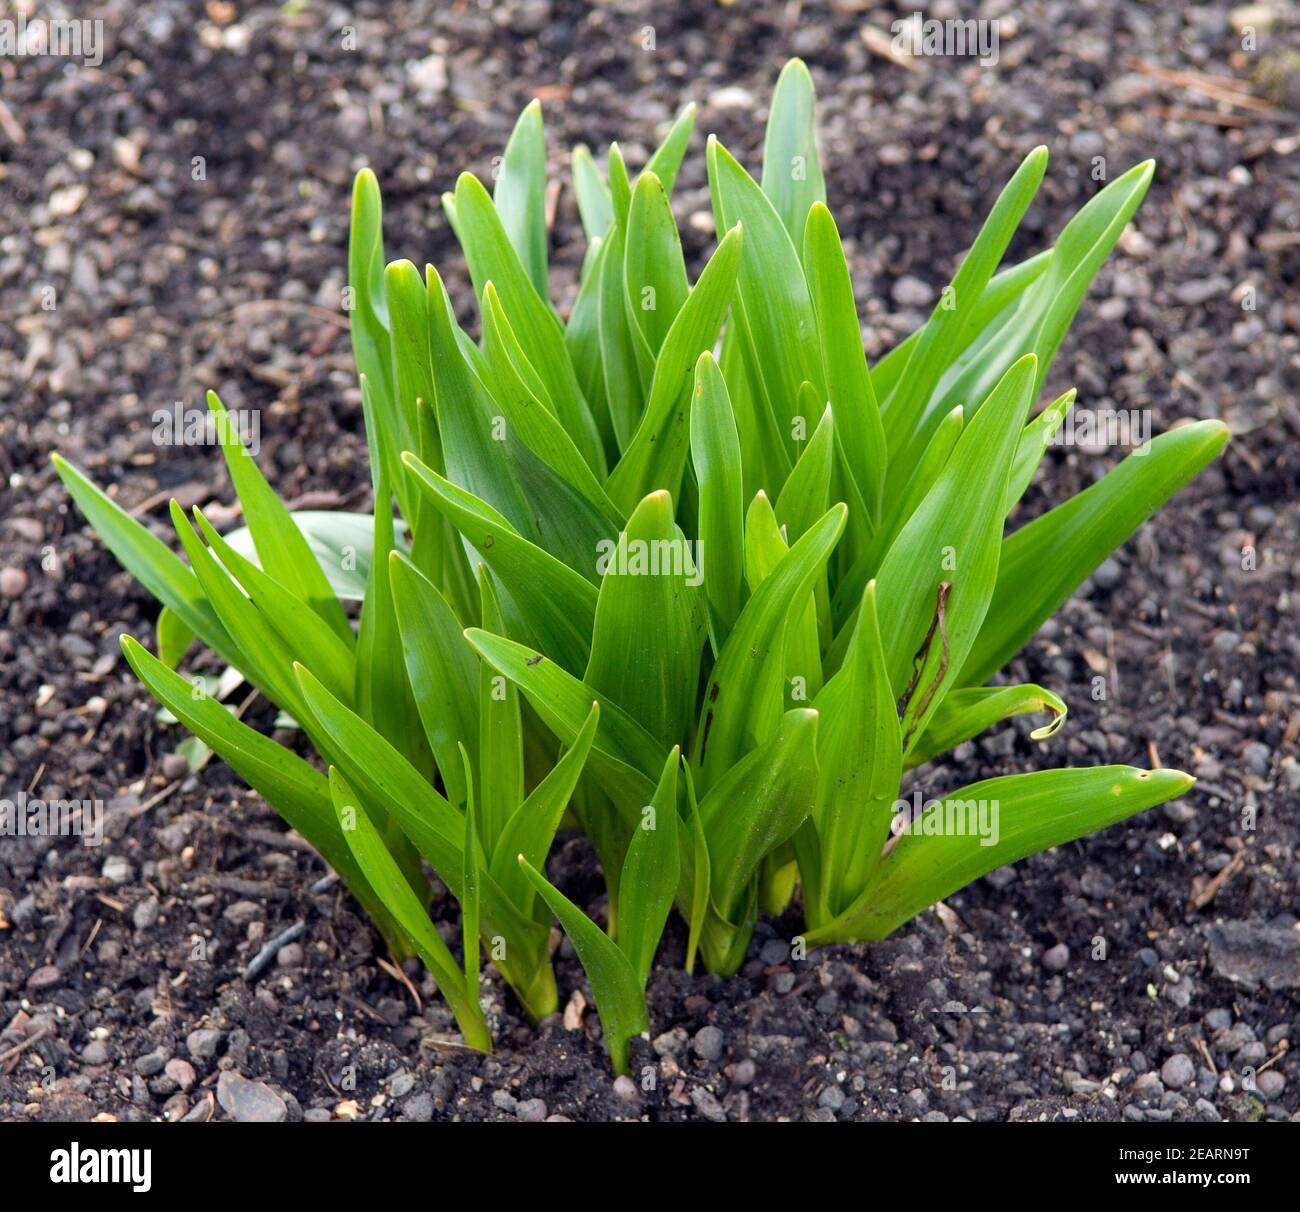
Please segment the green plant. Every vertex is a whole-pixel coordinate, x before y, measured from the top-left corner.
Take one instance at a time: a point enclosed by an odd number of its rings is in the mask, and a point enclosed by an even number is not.
[[[706,159],[719,243],[692,286],[669,201],[694,121],[689,107],[635,180],[612,144],[606,185],[585,148],[573,152],[573,184],[589,246],[567,324],[548,299],[545,143],[536,102],[521,115],[492,195],[469,173],[442,199],[480,303],[481,341],[460,327],[437,271],[385,260],[378,186],[369,171],[356,179],[349,261],[352,336],[362,390],[377,508],[358,560],[365,588],[341,576],[338,555],[359,526],[355,515],[290,516],[232,434],[222,444],[249,531],[223,540],[201,515],[171,510],[188,566],[64,461],[55,462],[74,499],[122,563],[164,604],[156,658],[127,638],[126,658],[151,691],[279,810],[339,872],[396,953],[423,956],[472,1044],[489,1046],[477,996],[480,941],[534,1018],[557,1004],[546,942],[553,911],[588,969],[616,1069],[626,1068],[628,1038],[648,1028],[644,985],[672,905],[688,923],[687,962],[725,973],[741,964],[758,912],[782,912],[800,886],[808,945],[877,939],[992,868],[1113,823],[1186,791],[1189,775],[1117,766],[1020,774],[961,788],[899,830],[903,774],[1011,715],[1048,712],[1041,740],[1061,726],[1066,704],[1045,687],[986,684],[1113,548],[1222,449],[1227,429],[1205,421],[1160,435],[1082,493],[1005,536],[1005,526],[1073,403],[1072,391],[1033,415],[1050,363],[1093,276],[1139,205],[1154,172],[1148,161],[1108,184],[1065,226],[1053,248],[998,271],[1009,244],[1045,173],[1046,149],[1035,149],[1013,174],[929,321],[869,369],[846,260],[829,210],[814,136],[812,79],[797,60],[780,74],[769,120],[761,185],[712,137]],[[251,729],[172,670],[195,635],[299,723],[329,775]],[[609,891],[604,931],[544,878],[545,858],[565,810],[597,849]],[[424,859],[462,904],[463,962],[458,965],[427,919]],[[996,836],[956,827],[985,805],[996,814]],[[362,599],[357,634],[338,595]]]

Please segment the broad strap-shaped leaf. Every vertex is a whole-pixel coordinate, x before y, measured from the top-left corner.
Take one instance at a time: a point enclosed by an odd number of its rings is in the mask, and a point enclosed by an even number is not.
[[[891,482],[908,473],[911,467],[903,448],[921,450],[929,440],[930,428],[918,425],[921,411],[957,349],[956,337],[967,325],[1043,179],[1048,159],[1047,147],[1039,145],[1024,160],[997,199],[968,254],[931,315],[890,400],[883,420],[892,457],[902,461],[891,463]]]
[[[974,341],[1001,317],[1005,319],[1015,310],[1021,295],[1045,272],[1053,256],[1053,250],[1049,248],[996,274],[982,293],[976,308],[963,328],[956,336],[956,347],[948,351],[949,361],[955,363]],[[870,371],[874,391],[883,409],[896,388],[904,370],[925,330],[924,324],[879,359]]]
[[[464,742],[476,766],[478,761],[479,713],[477,700],[480,672],[477,657],[464,638],[462,625],[438,588],[404,556],[394,551],[389,560],[390,581],[406,668],[421,723],[452,803],[464,805],[468,794],[457,744]]]
[[[679,885],[679,864],[678,769],[680,765],[680,748],[674,747],[669,754],[652,800],[641,809],[620,875],[618,897],[617,941],[633,968],[643,989]]]
[[[777,79],[766,128],[762,175],[762,190],[771,202],[796,248],[801,247],[809,209],[816,203],[825,203],[826,188],[817,148],[815,129],[815,90],[811,76],[802,60],[795,58],[786,63]]]
[[[788,840],[813,811],[817,793],[817,711],[805,708],[787,712],[780,720],[776,734],[727,771],[700,803],[700,817],[708,842],[712,876],[711,900],[723,918],[734,922],[764,857]]]
[[[585,236],[590,243],[605,236],[613,222],[613,206],[609,190],[598,170],[588,147],[581,144],[574,147],[571,156],[571,168],[574,191]]]
[[[427,747],[406,670],[387,563],[390,554],[396,547],[389,473],[378,453],[376,408],[368,379],[362,379],[363,410],[372,459],[375,503],[373,553],[365,599],[362,605],[357,645],[356,685],[355,700],[359,713],[419,769],[431,774],[431,755]]]
[[[477,999],[469,994],[468,982],[387,848],[354,790],[336,768],[330,767],[329,786],[340,831],[365,877],[409,939],[434,978],[452,1011],[468,1045],[482,1051],[491,1052],[491,1037]]]
[[[679,902],[688,920],[688,936],[684,968],[688,975],[692,973],[702,933],[710,911],[711,868],[707,838],[701,820],[690,764],[684,761],[681,767],[686,789],[688,813],[687,831],[682,840],[681,855],[681,888],[679,892]]]
[[[182,659],[195,638],[195,634],[174,611],[164,605],[160,611],[154,628],[159,659],[170,669],[175,669]]]
[[[653,790],[653,780],[663,761],[663,749],[640,725],[618,706],[541,654],[514,641],[476,629],[468,629],[465,636],[486,661],[520,687],[545,725],[566,745],[574,745],[594,700],[600,704],[600,725],[590,760],[591,769],[611,797],[623,807],[646,802]]]
[[[548,294],[547,270],[546,187],[546,148],[540,100],[533,99],[522,111],[508,141],[494,186],[493,199],[503,227],[539,296],[545,300]]]
[[[825,399],[824,377],[816,320],[804,273],[794,245],[776,210],[755,182],[713,136],[708,143],[708,174],[718,230],[728,230],[740,222],[745,230],[745,245],[740,268],[732,319],[743,333],[758,372],[754,380],[771,418],[780,431],[786,452],[794,455],[793,422],[800,384],[808,380]]]
[[[229,546],[215,530],[196,505],[193,512],[198,527],[211,550],[248,595],[250,599],[297,659],[309,662],[334,693],[349,702],[355,690],[356,664],[353,638],[349,629],[347,642],[342,639],[315,612],[302,610],[302,602],[276,580]]]
[[[624,287],[630,323],[644,384],[648,388],[656,357],[673,322],[690,292],[680,239],[666,191],[653,172],[646,171],[639,176],[632,195],[624,253]]]
[[[619,451],[626,451],[640,422],[645,403],[645,395],[625,300],[624,279],[624,258],[626,246],[626,230],[621,223],[615,223],[606,238],[592,273],[599,281],[597,325],[605,396],[612,429]]]
[[[363,601],[373,555],[374,522],[372,514],[335,510],[299,510],[290,514],[324,573],[335,595],[343,601]],[[250,532],[246,526],[226,533],[225,541],[237,552],[260,566]],[[394,519],[395,535],[399,545],[406,542],[406,523]]]
[[[555,915],[571,941],[590,983],[601,1021],[611,1062],[616,1073],[626,1074],[628,1066],[628,1044],[632,1037],[649,1030],[649,1017],[642,986],[633,967],[621,949],[580,909],[561,893],[521,855],[519,861],[522,870]]]
[[[438,376],[438,428],[442,439],[447,478],[497,511],[528,541],[543,547],[571,567],[590,565],[596,541],[613,533],[612,525],[580,491],[574,488],[528,445],[523,432],[517,432],[509,423],[510,408],[495,400],[485,384],[495,379],[519,410],[541,407],[518,398],[518,365],[485,366],[482,378],[462,355],[449,298],[436,272],[429,271],[431,335]],[[539,416],[533,426],[545,426],[546,421]],[[510,381],[498,378],[510,371]]]
[[[348,295],[346,301],[352,345],[358,376],[370,380],[381,419],[380,434],[381,448],[378,452],[392,478],[396,477],[401,444],[400,408],[394,379],[388,305],[385,289],[385,261],[380,190],[374,174],[368,167],[357,174],[354,182],[348,254]]]
[[[493,284],[488,282],[484,298],[484,355],[488,365],[493,402],[511,433],[517,435],[539,459],[604,515],[613,525],[621,525],[622,515],[605,494],[601,481],[595,476],[568,434],[543,399],[544,387],[517,340]],[[558,494],[552,490],[548,495],[547,505],[553,508]]]
[[[816,696],[824,683],[815,594],[807,594],[801,606],[797,601],[792,608],[786,625],[783,649],[786,684],[785,706],[793,707]],[[760,491],[756,494],[746,515],[745,534],[745,554],[746,578],[752,594],[777,568],[790,550],[766,494]],[[816,577],[814,583],[821,584],[824,578]]]
[[[217,616],[192,570],[158,538],[114,502],[80,471],[57,454],[51,454],[51,460],[62,481],[88,522],[119,562],[150,593],[228,664],[237,664],[240,650]]]
[[[312,609],[346,641],[351,642],[352,635],[349,623],[320,566],[284,504],[268,484],[215,393],[208,392],[208,404],[217,422],[217,430],[230,474],[263,569],[272,569],[277,580]]]
[[[829,210],[822,204],[812,205],[803,234],[803,262],[814,307],[831,408],[835,419],[836,448],[843,464],[869,510],[869,520],[880,519],[887,463],[887,450],[882,422],[866,359],[849,271],[836,225]]]
[[[640,502],[617,540],[602,549],[603,572],[584,682],[619,705],[666,748],[685,740],[694,711],[706,622],[700,582],[703,573],[674,519],[672,500],[667,492],[654,492]]]
[[[1146,771],[1126,766],[1108,766],[1085,769],[1066,768],[997,778],[967,786],[944,798],[936,823],[944,826],[928,833],[925,814],[903,834],[894,850],[880,863],[875,878],[849,910],[833,922],[807,932],[810,946],[833,942],[879,940],[930,905],[949,896],[991,870],[1106,827],[1146,809],[1182,795],[1196,780],[1177,770]]]
[[[798,541],[750,597],[708,680],[692,761],[698,772],[699,786],[706,793],[748,750],[768,743],[779,728],[783,709],[784,633],[793,610],[801,609],[843,529],[846,509],[838,504]]]
[[[467,791],[465,815],[466,822],[461,903],[462,917],[461,930],[466,993],[477,1003],[479,998],[480,975],[481,874],[485,865],[479,839],[477,797],[470,757],[462,743],[457,749],[462,763],[462,775]]]
[[[563,328],[549,305],[531,282],[501,223],[500,216],[483,186],[472,174],[463,173],[458,180],[455,195],[456,233],[466,257],[481,308],[486,283],[492,280],[524,350],[544,380],[557,415],[596,475],[604,475],[604,457],[595,423],[579,385],[564,342]]]
[[[1030,355],[1014,365],[966,426],[941,475],[897,536],[877,573],[881,636],[892,686],[899,697],[905,754],[926,726],[974,644],[988,609],[997,575],[1007,478],[1035,377],[1035,360]]]
[[[526,913],[531,912],[534,891],[518,865],[517,857],[521,854],[536,867],[543,866],[586,761],[596,735],[600,712],[599,705],[593,701],[586,720],[573,742],[513,814],[491,852],[490,870],[508,896]]]
[[[127,662],[146,688],[189,730],[220,757],[276,810],[286,823],[314,847],[339,876],[399,954],[400,935],[396,923],[359,869],[338,827],[326,779],[303,759],[240,721],[214,697],[195,694],[191,682],[170,670],[128,635],[122,635],[121,646]]]
[[[1055,734],[1064,723],[1067,713],[1066,703],[1054,693],[1033,683],[1017,685],[955,689],[945,697],[908,759],[908,767],[917,766],[979,734],[995,724],[1019,715],[1048,712],[1051,717],[1048,723],[1030,732],[1031,739],[1044,740]]]
[[[389,813],[454,894],[460,896],[465,828],[463,815],[450,805],[397,749],[360,716],[341,704],[304,666],[294,666],[310,722],[330,743],[340,769],[374,807]]]
[[[820,844],[821,872],[819,913],[829,917],[841,912],[858,893],[879,860],[893,815],[890,806],[898,798],[902,769],[902,743],[894,693],[890,683],[878,623],[875,581],[868,584],[843,666],[827,684],[814,703],[820,717],[817,752],[820,774],[815,822]]]
[[[1040,412],[1023,430],[1013,461],[1004,511],[1009,514],[1029,486],[1055,433],[1059,430],[1076,397],[1076,390],[1070,389]]]
[[[289,647],[258,608],[245,594],[199,538],[175,499],[170,504],[172,523],[209,602],[229,634],[238,637],[237,658],[232,662],[260,692],[296,718],[301,718],[300,699],[292,674],[293,655]]]
[[[586,668],[598,593],[592,582],[519,535],[504,517],[483,502],[432,471],[408,452],[403,459],[422,491],[467,540],[498,577],[510,600],[505,606],[510,627],[532,641],[566,669],[576,673]],[[593,577],[596,552],[591,552]]]
[[[1013,361],[1031,351],[1039,360],[1034,392],[1039,392],[1056,351],[1091,282],[1141,202],[1155,169],[1149,160],[1122,174],[1080,209],[1061,233],[1045,268],[1019,296],[1014,307],[985,327],[963,358],[949,368],[923,406],[923,418],[913,432],[918,435],[956,404],[983,399]],[[892,434],[891,421],[895,400],[891,400],[884,413],[887,434]]]
[[[743,477],[740,444],[725,382],[711,351],[702,352],[695,367],[695,384],[690,417],[691,458],[699,496],[699,539],[705,572],[704,582],[714,654],[718,653],[738,618],[744,595]]]
[[[658,356],[644,414],[626,451],[605,485],[612,500],[627,514],[646,494],[662,488],[674,494],[678,492],[690,438],[688,413],[691,399],[694,365],[700,354],[714,345],[732,299],[741,260],[742,234],[738,228],[724,236],[671,325]]]
[[[490,851],[504,831],[506,824],[524,798],[523,742],[519,695],[515,685],[484,662],[480,662],[479,681],[479,804],[483,838]],[[498,633],[505,627],[491,575],[484,564],[478,568],[481,600],[480,616],[484,627]]]
[[[696,110],[695,103],[688,103],[673,122],[667,134],[646,165],[644,171],[655,175],[660,181],[666,193],[670,196],[693,129]]]
[[[1148,447],[1133,452],[1103,478],[1073,498],[1016,531],[1003,542],[996,586],[985,626],[961,667],[960,684],[977,686],[1001,668],[1113,550],[1125,542],[1149,516],[1220,453],[1230,433],[1220,421],[1207,420],[1177,428],[1153,439]]]

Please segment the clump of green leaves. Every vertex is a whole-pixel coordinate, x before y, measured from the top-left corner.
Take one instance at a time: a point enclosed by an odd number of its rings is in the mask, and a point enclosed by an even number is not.
[[[547,942],[552,913],[570,936],[594,989],[615,1068],[626,1068],[629,1038],[649,1028],[644,987],[672,906],[687,923],[686,963],[728,973],[741,964],[759,912],[781,913],[800,889],[808,945],[877,939],[992,868],[1103,827],[1182,793],[1193,781],[1181,772],[1117,766],[1018,774],[957,789],[900,831],[903,775],[1005,718],[1046,712],[1041,741],[1060,728],[1066,704],[1043,686],[988,683],[1099,563],[1224,446],[1225,427],[1206,421],[1161,434],[1079,495],[1006,534],[1007,523],[1074,400],[1072,391],[1034,413],[1051,361],[1095,273],[1138,207],[1154,172],[1148,161],[1106,185],[1038,256],[1003,267],[1004,254],[1046,171],[1046,149],[1035,149],[1013,173],[929,320],[869,368],[848,267],[826,198],[814,132],[812,80],[797,60],[781,73],[769,118],[761,183],[712,137],[706,163],[719,243],[692,284],[669,202],[695,117],[688,107],[635,178],[613,144],[603,176],[584,147],[572,154],[573,186],[589,246],[567,323],[549,298],[545,139],[536,102],[518,120],[492,194],[469,173],[442,200],[479,300],[480,339],[461,328],[437,271],[385,258],[378,184],[368,171],[356,179],[349,264],[352,339],[361,382],[376,513],[290,515],[233,433],[222,444],[248,529],[223,539],[201,514],[171,510],[185,562],[61,459],[55,462],[75,500],[118,558],[164,605],[156,657],[128,637],[125,656],[154,695],[261,793],[337,870],[397,954],[422,956],[473,1046],[490,1046],[478,996],[480,945],[534,1018],[557,1006]],[[174,670],[195,636],[299,724],[328,774],[250,728]],[[608,922],[601,928],[546,880],[546,854],[565,819],[591,838],[608,885]],[[462,956],[458,962],[428,918],[427,863],[462,905]],[[961,827],[992,805],[994,835]],[[339,596],[361,600],[356,629]]]

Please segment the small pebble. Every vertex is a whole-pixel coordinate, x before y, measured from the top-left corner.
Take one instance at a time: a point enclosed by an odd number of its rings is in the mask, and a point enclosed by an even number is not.
[[[25,571],[11,566],[0,569],[0,596],[11,599],[20,597],[26,590],[30,581]]]
[[[1042,962],[1044,968],[1051,972],[1062,972],[1068,964],[1070,955],[1068,946],[1062,943],[1058,943],[1043,953]]]
[[[1185,1053],[1175,1053],[1166,1060],[1160,1069],[1160,1077],[1166,1087],[1175,1090],[1181,1089],[1191,1083],[1195,1077],[1195,1066],[1193,1062]]]
[[[710,1025],[702,1028],[696,1033],[692,1041],[692,1048],[698,1056],[707,1061],[716,1062],[723,1055],[724,1037],[722,1031],[715,1026]]]

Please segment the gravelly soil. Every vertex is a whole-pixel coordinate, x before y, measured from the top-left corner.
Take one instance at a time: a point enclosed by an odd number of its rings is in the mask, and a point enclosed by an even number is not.
[[[120,3],[101,4],[108,50],[98,70],[47,59],[0,59],[0,388],[1,792],[104,799],[109,809],[105,845],[0,838],[0,1118],[667,1118],[1282,1119],[1300,1116],[1300,865],[1296,597],[1299,574],[1300,186],[1296,139],[1296,11],[1281,4],[1255,52],[1242,52],[1224,6],[987,5],[1002,20],[999,64],[932,58],[911,72],[868,51],[863,27],[887,30],[896,10],[863,2],[673,6],[526,0],[497,4],[240,4]],[[635,166],[682,101],[701,102],[700,122],[756,168],[769,85],[788,54],[804,56],[818,83],[829,194],[850,254],[873,357],[918,323],[1017,157],[1046,141],[1054,163],[1011,254],[1033,252],[1107,176],[1153,154],[1160,172],[1137,221],[1096,283],[1048,384],[1077,385],[1082,406],[1150,409],[1156,431],[1189,417],[1222,417],[1235,433],[1229,452],[1100,570],[1011,668],[1058,691],[1073,708],[1065,729],[1043,746],[1012,725],[965,746],[917,782],[927,792],[1037,765],[1161,761],[1201,777],[1185,800],[990,876],[880,944],[789,958],[796,917],[764,925],[742,974],[727,980],[681,973],[682,937],[672,930],[650,987],[655,1039],[634,1046],[634,1085],[614,1087],[590,1009],[532,1029],[491,979],[487,995],[499,1050],[487,1059],[454,1048],[450,1016],[425,986],[421,1009],[379,962],[376,939],[312,854],[220,762],[177,780],[177,743],[116,654],[122,630],[151,641],[155,608],[71,512],[46,457],[61,448],[165,535],[168,496],[233,520],[225,476],[211,450],[153,445],[151,412],[216,386],[230,406],[262,409],[262,463],[284,496],[301,504],[369,506],[358,393],[339,310],[351,174],[370,162],[384,187],[390,253],[439,263],[468,317],[468,282],[436,199],[463,167],[487,175],[520,105],[542,95],[558,177],[564,147],[618,138]],[[1118,451],[1058,448],[1022,510],[1027,517],[1099,477]],[[698,136],[674,198],[695,268],[713,242]],[[1250,80],[1274,109],[1225,107],[1143,67]],[[555,298],[572,299],[582,247],[571,194],[563,191],[553,240]],[[551,872],[572,897],[593,904],[601,884],[584,842],[560,845]],[[267,941],[300,920],[305,928],[254,981],[240,973]],[[557,964],[562,1001],[586,986],[564,945]],[[270,729],[271,713],[254,703],[246,718]]]

